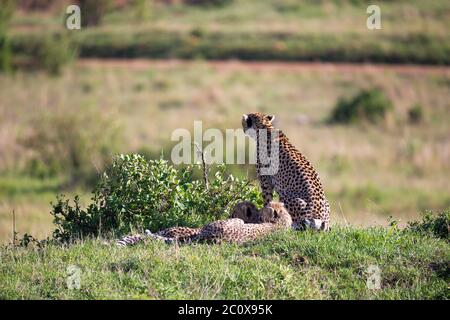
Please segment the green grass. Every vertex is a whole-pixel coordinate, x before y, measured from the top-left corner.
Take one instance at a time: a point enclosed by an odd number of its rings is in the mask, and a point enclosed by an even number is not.
[[[204,9],[181,5],[170,6],[158,4],[152,5],[148,16],[142,20],[137,19],[133,8],[128,7],[108,12],[101,26],[69,33],[77,44],[83,57],[110,57],[185,58],[225,59],[236,58],[246,60],[326,61],[443,64],[449,64],[450,51],[448,29],[450,7],[446,1],[434,0],[426,8],[418,1],[381,2],[382,29],[373,31],[366,29],[366,9],[369,3],[365,1],[343,1],[327,2],[283,0],[279,1],[268,0],[264,1],[233,1],[231,5],[215,8]],[[16,54],[30,54],[42,46],[46,35],[53,32],[66,32],[62,25],[62,13],[57,14],[17,13],[12,22],[12,43]]]
[[[180,32],[152,29],[139,32],[127,32],[121,33],[98,30],[81,33],[74,36],[74,42],[79,51],[80,57],[115,58],[170,58],[193,59],[201,58],[209,59],[274,60],[297,61],[362,62],[436,64],[450,64],[450,52],[449,37],[420,33],[390,36],[351,33],[341,34],[304,34],[298,35],[288,32],[264,33],[232,32],[234,33],[201,31],[195,32]],[[38,34],[25,34],[20,36],[16,35],[12,40],[12,46],[16,56],[25,54],[31,56],[45,44],[45,38]]]
[[[80,188],[68,189],[64,188],[64,179],[58,178],[40,179],[27,176],[13,175],[0,175],[0,243],[7,243],[11,242],[13,229],[12,224],[13,220],[12,213],[15,212],[16,226],[16,230],[21,236],[25,233],[31,234],[40,239],[47,237],[52,232],[54,228],[52,224],[53,217],[49,214],[51,210],[50,202],[56,202],[55,194],[63,193],[70,197],[79,194],[83,203],[89,199],[89,194],[84,190]]]
[[[169,30],[190,30],[194,28],[200,28],[210,30],[221,30],[229,32],[240,31],[278,31],[282,30],[308,33],[312,32],[316,33],[325,32],[344,33],[348,31],[367,32],[366,21],[367,16],[366,9],[370,1],[339,0],[331,1],[289,0],[261,0],[257,1],[239,0],[233,0],[230,5],[205,9],[192,6],[180,5],[165,5],[161,2],[152,1],[147,11],[149,15],[139,20],[133,7],[113,8],[104,18],[100,28],[121,31],[154,27]],[[437,34],[443,34],[447,33],[449,10],[450,5],[444,0],[430,0],[425,3],[420,0],[403,0],[399,1],[378,1],[382,14],[382,27],[384,32],[392,34],[402,34],[418,31],[426,31]],[[12,21],[12,27],[16,32],[28,27],[28,31],[49,29],[60,27],[66,7],[62,6],[57,10],[49,12],[16,12]],[[405,20],[416,23],[405,23]]]
[[[62,190],[61,186],[63,181],[59,178],[55,178],[57,177],[43,179],[20,175],[7,175],[0,178],[0,198],[8,198],[12,200],[19,199],[26,195],[28,199],[42,198],[51,199],[52,195]]]
[[[397,229],[371,228],[365,229],[334,227],[330,233],[297,232],[293,231],[276,233],[265,239],[241,246],[228,244],[216,245],[169,246],[158,242],[151,242],[127,248],[118,248],[106,245],[100,240],[89,240],[69,246],[50,245],[41,249],[3,247],[0,252],[0,298],[5,299],[448,299],[450,246],[445,240],[427,237],[408,231],[401,231]],[[377,265],[381,271],[381,290],[369,290],[366,285],[369,265]],[[81,269],[81,286],[79,290],[67,288],[67,267],[74,264]]]
[[[438,210],[449,206],[448,184],[450,173],[448,154],[450,143],[448,131],[450,77],[447,71],[440,71],[430,67],[420,71],[373,67],[355,69],[344,67],[332,67],[262,64],[190,62],[156,62],[139,60],[134,63],[101,62],[79,63],[70,67],[58,79],[42,73],[16,73],[14,77],[0,76],[0,202],[0,242],[5,243],[11,236],[11,213],[14,208],[17,216],[17,231],[21,234],[26,232],[41,238],[49,235],[51,228],[50,203],[61,190],[53,182],[10,174],[26,166],[30,154],[21,146],[20,141],[41,120],[44,113],[67,115],[92,110],[121,125],[120,137],[125,143],[118,148],[123,153],[141,151],[153,158],[159,157],[162,146],[166,157],[170,159],[171,133],[178,128],[193,129],[193,121],[201,119],[204,128],[239,129],[242,112],[260,111],[277,115],[276,124],[308,158],[318,170],[331,205],[333,221],[359,225],[386,224],[389,214],[404,222],[415,218],[424,209]],[[388,123],[371,126],[327,125],[326,121],[340,97],[351,97],[366,88],[380,88],[394,104]],[[410,124],[408,112],[417,102],[423,106],[423,121],[419,124]],[[80,126],[78,131],[92,136],[99,117]],[[245,178],[249,166],[233,165],[233,174]],[[92,169],[101,170],[94,161],[85,165]],[[88,199],[90,190],[79,190],[84,198]],[[70,197],[78,191],[64,191]],[[254,178],[254,170],[249,170],[250,179]]]

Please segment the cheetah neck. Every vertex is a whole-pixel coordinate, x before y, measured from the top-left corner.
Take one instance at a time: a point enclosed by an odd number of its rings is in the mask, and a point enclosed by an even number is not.
[[[311,164],[307,159],[290,141],[281,129],[267,128],[267,132],[268,131],[266,144],[267,152],[270,156],[271,150],[271,144],[275,141],[279,143],[279,147],[280,151],[284,151],[294,155],[300,162],[302,168],[310,170],[314,170]],[[257,150],[259,150],[260,144],[260,140],[258,132],[257,134]],[[258,151],[257,153],[257,164],[260,165],[260,160],[258,156]]]

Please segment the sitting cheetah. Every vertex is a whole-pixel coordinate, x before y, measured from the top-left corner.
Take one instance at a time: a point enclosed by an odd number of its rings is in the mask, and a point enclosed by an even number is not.
[[[293,220],[293,227],[296,229],[302,229],[306,227],[310,227],[321,230],[329,230],[329,215],[330,209],[328,201],[325,197],[323,188],[317,173],[306,157],[299,152],[290,142],[283,132],[274,128],[272,124],[274,117],[257,112],[243,115],[242,124],[244,132],[251,137],[256,140],[257,148],[256,165],[257,175],[261,188],[265,206],[267,206],[272,200],[274,190],[279,194],[280,201],[284,203]],[[278,170],[272,174],[263,173],[263,168],[267,168],[272,152],[275,152],[278,160]],[[272,142],[278,143],[278,148],[271,149]],[[263,140],[267,137],[266,141],[258,139],[261,135]]]
[[[181,242],[187,242],[201,232],[202,228],[176,227],[170,227],[153,234],[147,230],[145,235],[138,234],[130,236],[126,236],[115,243],[119,246],[133,245],[144,240],[151,234],[153,238],[168,239],[172,239]],[[243,201],[236,204],[232,211],[231,218],[233,219],[241,220],[245,223],[260,223],[260,214],[254,204],[248,201]]]

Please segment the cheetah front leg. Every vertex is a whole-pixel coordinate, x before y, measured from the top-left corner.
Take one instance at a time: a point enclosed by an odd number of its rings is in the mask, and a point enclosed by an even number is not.
[[[324,230],[324,221],[315,218],[311,215],[310,210],[306,201],[299,197],[280,195],[280,200],[284,203],[286,208],[291,216],[293,221],[292,227],[296,230],[305,230],[306,228],[310,228],[316,230]]]
[[[267,175],[259,175],[259,178],[262,195],[264,202],[264,207],[268,206],[270,202],[271,202],[273,198],[273,194],[274,186],[272,182],[272,177]]]
[[[290,196],[284,194],[280,194],[280,201],[283,202],[286,208],[291,216],[293,221],[292,226],[295,230],[301,229],[301,227],[304,223],[306,212],[307,202],[302,199],[298,197]]]

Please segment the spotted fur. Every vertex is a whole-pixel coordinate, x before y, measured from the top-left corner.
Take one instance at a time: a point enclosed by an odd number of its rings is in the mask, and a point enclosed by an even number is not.
[[[237,218],[241,219],[246,223],[259,223],[260,221],[260,216],[259,211],[253,203],[249,201],[244,201],[237,203],[233,210],[231,216],[231,218]]]
[[[267,158],[263,159],[261,154],[257,151],[257,159],[256,169],[261,188],[265,207],[272,201],[274,190],[279,194],[280,201],[284,203],[293,220],[293,228],[300,229],[307,227],[323,230],[329,230],[329,217],[330,209],[329,204],[325,196],[322,184],[316,171],[306,157],[295,148],[283,132],[273,127],[272,123],[274,116],[267,115],[257,112],[244,115],[242,119],[242,125],[245,132],[256,140],[258,151],[261,143],[260,136],[263,129],[266,134],[267,140],[267,156],[270,158],[272,150],[270,147],[272,142],[278,142],[279,148],[276,150],[279,161],[278,171],[271,175],[262,175],[262,168]]]
[[[292,221],[291,217],[282,202],[270,202],[267,206],[261,209],[258,213],[258,223],[245,223],[243,219],[233,218],[213,222],[206,225],[200,229],[187,228],[183,230],[178,227],[166,229],[156,233],[152,233],[146,229],[145,235],[140,235],[129,236],[117,241],[117,246],[123,246],[132,245],[148,238],[163,241],[167,243],[186,243],[201,242],[213,243],[230,242],[239,244],[257,239],[277,230],[290,228]],[[247,208],[247,205],[242,206]]]
[[[283,229],[288,229],[292,224],[292,219],[282,202],[270,202],[268,205],[260,210],[260,223],[246,223],[241,219],[234,218],[230,219],[217,221],[206,225],[202,229],[200,233],[192,238],[191,242],[198,242],[219,243],[223,242],[242,243],[255,240],[267,235],[276,230]]]
[[[139,234],[128,236],[116,241],[117,246],[126,246],[135,244],[141,242],[150,237],[151,238],[171,242],[175,241],[180,242],[188,242],[190,241],[201,232],[202,228],[176,227],[171,227],[152,234],[150,231],[146,230],[144,234]],[[259,223],[261,218],[258,210],[254,204],[248,201],[243,201],[235,205],[231,215],[231,219],[241,220],[245,223]]]

